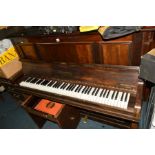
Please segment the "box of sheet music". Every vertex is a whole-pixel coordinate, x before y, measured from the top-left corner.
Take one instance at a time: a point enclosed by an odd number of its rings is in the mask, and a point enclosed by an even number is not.
[[[150,82],[155,83],[155,48],[153,49],[141,57],[140,72],[140,76],[141,78]]]
[[[20,61],[19,60],[18,54],[16,52],[14,47],[13,46],[13,45],[9,39],[2,39],[4,40],[0,40],[0,77],[10,79],[19,72],[21,71],[22,67],[22,65]]]

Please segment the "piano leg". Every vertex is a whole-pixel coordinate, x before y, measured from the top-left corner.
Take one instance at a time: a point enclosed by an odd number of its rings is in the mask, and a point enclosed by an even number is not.
[[[57,121],[58,124],[60,128],[65,129],[72,129],[77,128],[78,124],[80,120],[81,119],[79,110],[78,109],[71,106],[65,105],[65,106],[62,111],[61,113],[62,114],[58,116]]]
[[[139,127],[138,123],[136,123],[132,122],[131,125],[131,129],[138,129]]]

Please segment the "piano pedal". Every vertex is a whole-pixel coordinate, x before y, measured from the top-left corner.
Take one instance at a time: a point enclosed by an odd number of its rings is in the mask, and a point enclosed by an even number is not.
[[[88,116],[86,114],[83,118],[82,116],[82,121],[83,123],[87,123],[88,121]]]

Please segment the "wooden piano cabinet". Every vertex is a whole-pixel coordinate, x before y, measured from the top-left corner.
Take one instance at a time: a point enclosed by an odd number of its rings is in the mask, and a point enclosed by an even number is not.
[[[34,96],[30,96],[21,104],[22,106],[28,113],[34,121],[38,126],[40,128],[42,128],[47,119],[48,120],[57,123],[59,127],[65,129],[69,129],[76,128],[80,120],[80,114],[78,110],[71,106],[70,106],[63,104],[62,108],[60,110],[56,116],[51,115],[34,109],[34,106],[42,99]]]

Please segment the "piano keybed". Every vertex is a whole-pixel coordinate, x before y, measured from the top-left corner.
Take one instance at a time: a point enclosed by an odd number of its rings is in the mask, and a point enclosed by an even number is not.
[[[47,79],[35,77],[28,77],[19,83],[20,86],[28,88],[33,89],[39,90],[51,93],[62,95],[70,97],[81,100],[84,100],[95,103],[106,105],[123,109],[127,109],[131,97],[131,93],[125,91],[119,90],[110,89],[106,87],[105,88],[101,87],[85,85],[84,83],[71,83],[71,82],[66,80],[52,79]]]

